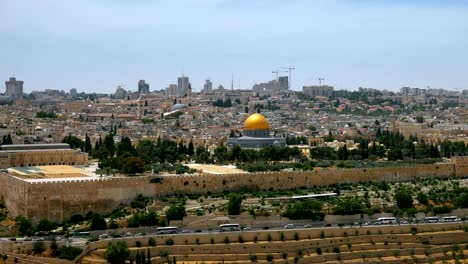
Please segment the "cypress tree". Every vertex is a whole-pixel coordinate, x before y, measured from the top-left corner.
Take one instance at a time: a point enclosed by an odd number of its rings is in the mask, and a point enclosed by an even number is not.
[[[90,153],[91,153],[92,149],[92,147],[90,139],[87,133],[85,135],[85,143],[84,148],[85,152]]]
[[[6,145],[10,145],[13,144],[13,143],[10,133],[8,133],[6,143]]]

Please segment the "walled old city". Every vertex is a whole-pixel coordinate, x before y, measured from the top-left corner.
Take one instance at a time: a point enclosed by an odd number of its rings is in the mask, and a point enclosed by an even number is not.
[[[304,86],[302,91],[294,91],[276,80],[247,89],[212,89],[208,81],[200,92],[193,91],[184,75],[181,85],[152,91],[144,80],[139,80],[137,92],[120,87],[112,94],[80,93],[74,89],[67,92],[56,90],[37,91],[2,96],[0,116],[0,235],[11,238],[2,240],[0,250],[4,261],[54,263],[72,260],[83,263],[113,262],[111,254],[130,263],[144,255],[152,263],[199,262],[214,263],[247,263],[251,262],[310,263],[340,260],[375,259],[389,263],[422,259],[429,256],[434,262],[463,259],[467,244],[465,219],[468,215],[468,126],[467,91],[457,92],[440,89],[401,88],[400,92],[362,88],[357,91],[336,90],[331,85]],[[449,256],[445,253],[454,243],[463,248]],[[13,78],[5,83],[22,88],[23,83]],[[416,232],[417,237],[405,240],[405,234]],[[268,246],[258,247],[256,242],[271,242]],[[355,233],[361,235],[353,239],[345,237]],[[288,241],[281,247],[275,242]]]

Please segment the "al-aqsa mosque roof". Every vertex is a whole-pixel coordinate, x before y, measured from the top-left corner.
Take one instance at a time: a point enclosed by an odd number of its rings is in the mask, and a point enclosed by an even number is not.
[[[254,113],[248,118],[246,120],[244,124],[244,130],[269,130],[269,123],[266,118],[262,115],[258,113]]]

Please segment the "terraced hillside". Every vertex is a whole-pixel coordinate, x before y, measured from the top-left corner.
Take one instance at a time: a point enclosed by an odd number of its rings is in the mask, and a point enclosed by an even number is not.
[[[468,253],[468,223],[438,224],[364,227],[289,230],[222,233],[177,235],[171,236],[153,236],[155,246],[149,246],[149,237],[125,239],[133,257],[144,252],[147,258],[149,253],[152,263],[171,263],[175,259],[177,263],[337,263],[462,263]],[[101,241],[90,243],[88,255],[82,259],[82,263],[89,264],[106,263],[105,254],[108,243],[116,243],[120,240],[116,239],[111,241]]]

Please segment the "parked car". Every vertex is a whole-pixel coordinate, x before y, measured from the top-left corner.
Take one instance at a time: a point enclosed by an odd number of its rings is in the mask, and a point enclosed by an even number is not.
[[[243,230],[247,231],[252,229],[251,226],[247,226],[243,228]]]
[[[304,225],[304,228],[312,228],[312,225],[311,224],[308,224]]]
[[[295,228],[295,225],[293,224],[288,224],[283,227],[286,229],[291,229]]]

